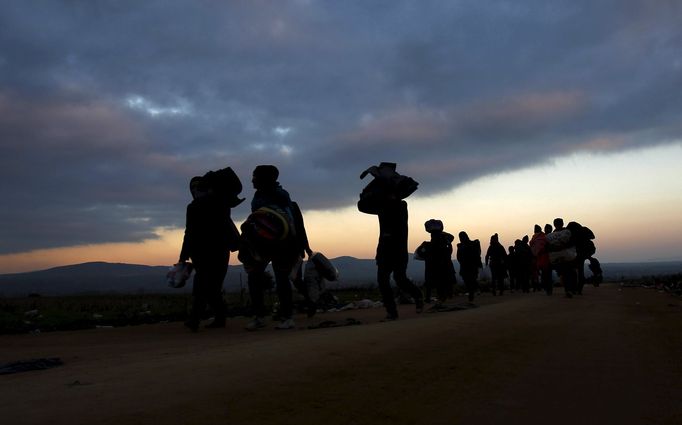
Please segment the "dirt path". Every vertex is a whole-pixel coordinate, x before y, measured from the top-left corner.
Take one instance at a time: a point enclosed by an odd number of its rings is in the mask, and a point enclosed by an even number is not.
[[[327,329],[282,331],[268,330],[251,333],[241,330],[245,320],[231,320],[226,329],[188,333],[178,323],[127,328],[0,337],[0,363],[40,357],[60,357],[66,365],[53,369],[0,376],[0,415],[7,424],[298,424],[576,424],[682,424],[682,303],[677,299],[650,289],[620,289],[610,285],[587,289],[585,297],[570,299],[535,294],[480,298],[481,308],[456,312],[416,315],[409,306],[402,307],[400,321],[380,323],[384,311],[377,309],[325,314],[318,319],[342,321],[351,316],[365,324]],[[298,318],[299,326],[305,327],[306,319]]]

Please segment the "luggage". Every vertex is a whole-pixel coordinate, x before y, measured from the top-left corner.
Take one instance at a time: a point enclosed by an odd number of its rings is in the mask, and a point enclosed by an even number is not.
[[[322,294],[326,290],[325,280],[334,281],[338,280],[338,271],[328,259],[322,254],[318,252],[311,255],[305,265],[303,279],[309,300],[314,303],[318,302]]]
[[[431,219],[427,221],[424,224],[426,232],[430,233],[437,232],[442,232],[444,228],[441,220]]]
[[[569,247],[558,251],[550,252],[549,255],[551,265],[556,265],[570,262],[576,259],[577,255],[576,249],[573,245]]]
[[[313,263],[320,274],[324,279],[331,281],[337,281],[339,273],[329,259],[320,252],[316,252],[311,255],[309,259]]]
[[[414,260],[423,261],[425,261],[428,256],[431,242],[429,241],[424,241],[415,251],[413,257]]]
[[[363,179],[367,174],[371,174],[375,178],[362,190],[358,204],[359,211],[369,214],[378,214],[388,200],[394,199],[401,200],[406,198],[416,191],[419,183],[410,177],[404,176],[396,172],[396,163],[381,162],[379,166],[373,166],[362,172],[359,178]]]
[[[268,207],[261,207],[249,215],[241,227],[242,233],[248,238],[254,238],[262,242],[267,242],[280,241],[286,239],[289,235],[291,230],[289,217],[286,212],[274,206]]]
[[[238,197],[242,190],[242,184],[239,178],[230,166],[216,171],[209,171],[201,178],[205,180],[206,184],[219,194],[227,198],[230,208],[234,208],[245,200]]]
[[[548,251],[552,252],[556,252],[564,249],[570,246],[572,241],[571,236],[571,231],[567,229],[563,229],[563,230],[552,232],[546,235]]]

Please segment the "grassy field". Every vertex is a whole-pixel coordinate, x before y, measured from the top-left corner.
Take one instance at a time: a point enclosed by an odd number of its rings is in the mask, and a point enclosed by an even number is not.
[[[86,329],[98,327],[114,327],[185,320],[191,304],[191,296],[186,294],[113,294],[109,295],[90,295],[55,297],[37,296],[18,298],[0,298],[0,334]],[[338,307],[361,299],[381,300],[377,287],[363,287],[329,291],[324,300],[323,308]],[[682,281],[682,274],[662,276],[623,282],[620,284],[650,287],[670,292],[677,296],[681,295]],[[228,308],[228,316],[249,316],[250,310],[248,294],[244,291],[240,293],[228,293],[224,295]],[[266,297],[266,303],[272,311],[276,311],[277,303],[274,291],[270,291]],[[303,312],[301,296],[294,290],[294,301],[299,310]],[[488,282],[481,282],[481,290],[485,293]],[[461,286],[457,284],[455,292],[463,292]]]
[[[58,297],[38,296],[15,298],[0,298],[0,334],[86,329],[102,326],[125,326],[168,321],[181,321],[186,319],[191,305],[191,296],[187,294],[138,294],[132,295],[113,294],[109,295],[87,295]],[[366,298],[379,299],[378,290],[370,288],[356,288],[340,291],[334,291],[327,299],[327,304],[343,305],[351,301]],[[248,293],[226,293],[224,297],[228,307],[228,317],[249,315]],[[277,304],[273,290],[266,297],[266,303],[272,310],[276,310]],[[299,296],[295,295],[296,305],[303,299]]]

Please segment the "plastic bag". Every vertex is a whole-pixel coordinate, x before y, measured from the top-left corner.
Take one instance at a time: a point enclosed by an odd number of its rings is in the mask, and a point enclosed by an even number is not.
[[[178,263],[169,268],[169,270],[166,276],[166,280],[169,287],[176,288],[180,288],[184,287],[186,283],[189,279],[193,271],[193,265],[190,263],[184,262],[186,263]]]

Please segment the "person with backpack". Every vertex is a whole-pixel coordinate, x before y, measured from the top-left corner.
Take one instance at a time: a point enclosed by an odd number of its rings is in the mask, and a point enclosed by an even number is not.
[[[576,293],[581,296],[583,288],[586,281],[584,269],[584,262],[596,253],[596,248],[594,242],[592,241],[595,237],[593,232],[589,228],[573,221],[568,223],[569,224],[565,227],[570,230],[576,249],[576,254],[575,265],[577,274],[576,281]]]
[[[473,303],[475,294],[478,289],[478,284],[477,280],[479,275],[479,271],[482,267],[480,241],[476,239],[472,241],[465,231],[461,231],[458,235],[460,241],[457,245],[457,252],[456,257],[460,266],[460,274],[468,292],[468,299],[469,303]]]
[[[195,272],[192,293],[192,305],[189,319],[184,323],[193,333],[197,331],[207,305],[211,308],[215,318],[206,328],[223,328],[226,322],[225,306],[222,294],[223,282],[227,271],[230,251],[234,251],[238,248],[239,233],[230,216],[230,209],[244,201],[237,197],[242,188],[241,183],[230,167],[216,172],[210,172],[202,177],[193,177],[190,182],[190,189],[193,199],[187,207],[185,232],[179,259],[179,263],[184,263],[191,259]]]
[[[496,233],[490,237],[490,244],[485,256],[485,265],[490,267],[491,273],[491,290],[494,297],[499,289],[499,295],[503,295],[504,289],[504,281],[506,276],[507,262],[507,254],[505,249],[499,241],[499,235]]]
[[[295,327],[293,316],[292,277],[298,270],[299,259],[306,254],[310,255],[312,251],[309,247],[301,213],[296,203],[292,202],[289,194],[278,181],[279,171],[274,165],[258,165],[253,172],[252,183],[256,191],[251,203],[251,214],[242,225],[242,243],[239,256],[247,273],[249,291],[254,317],[246,326],[246,330],[256,330],[266,326],[265,319],[266,311],[264,299],[267,279],[265,269],[270,262],[275,276],[275,283],[279,304],[279,312],[280,323],[276,325],[276,329],[290,329]]]

